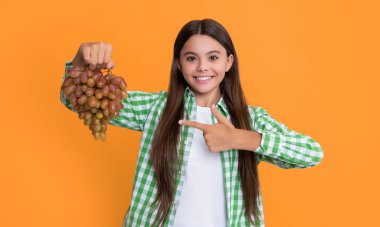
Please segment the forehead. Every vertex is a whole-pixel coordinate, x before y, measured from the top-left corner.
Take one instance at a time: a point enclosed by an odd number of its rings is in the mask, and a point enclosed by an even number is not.
[[[203,35],[198,34],[191,36],[185,43],[180,54],[182,55],[187,52],[193,52],[196,54],[201,55],[205,55],[209,52],[215,50],[222,52],[220,53],[224,53],[226,52],[224,48],[218,41],[207,35]]]

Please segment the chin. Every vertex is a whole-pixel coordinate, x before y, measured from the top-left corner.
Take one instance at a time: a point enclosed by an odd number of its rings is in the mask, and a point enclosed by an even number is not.
[[[207,94],[215,90],[218,87],[202,87],[200,88],[199,86],[195,85],[196,86],[192,85],[191,86],[193,91],[194,91],[199,94]]]

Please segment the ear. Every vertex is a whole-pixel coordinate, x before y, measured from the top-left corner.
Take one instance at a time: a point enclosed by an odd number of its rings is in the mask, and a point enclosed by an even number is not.
[[[231,54],[230,54],[227,59],[227,63],[226,72],[228,72],[231,67],[232,67],[234,59],[234,56]]]
[[[182,72],[181,70],[181,66],[179,61],[177,60],[179,59],[176,59],[176,63],[178,70]]]

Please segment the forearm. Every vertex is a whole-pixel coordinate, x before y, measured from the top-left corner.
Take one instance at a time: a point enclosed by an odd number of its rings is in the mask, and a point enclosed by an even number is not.
[[[262,135],[261,133],[255,131],[251,131],[242,129],[236,129],[235,132],[235,136],[234,134],[235,140],[234,138],[235,143],[234,148],[237,149],[245,150],[254,151],[259,147],[261,143]]]

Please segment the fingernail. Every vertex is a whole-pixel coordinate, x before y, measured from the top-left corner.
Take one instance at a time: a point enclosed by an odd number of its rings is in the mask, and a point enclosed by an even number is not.
[[[184,121],[180,120],[178,122],[179,124],[183,124],[181,123]]]
[[[113,69],[114,65],[110,62],[109,64],[108,62],[107,68],[112,69]]]
[[[212,104],[212,108],[215,108],[215,104]]]

